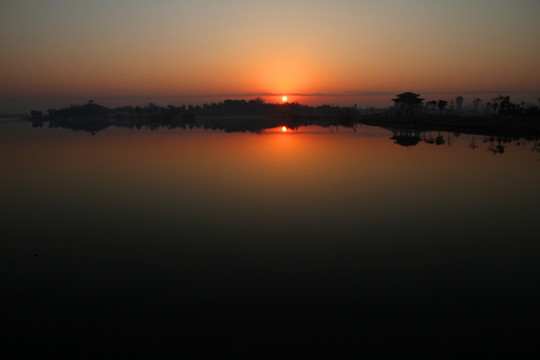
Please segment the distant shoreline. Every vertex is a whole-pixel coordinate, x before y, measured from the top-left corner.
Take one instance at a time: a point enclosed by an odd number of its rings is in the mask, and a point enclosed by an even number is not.
[[[161,127],[175,128],[200,127],[231,132],[243,131],[256,132],[271,128],[286,126],[293,129],[302,126],[317,125],[325,127],[338,126],[353,128],[358,124],[362,124],[392,128],[444,131],[486,135],[536,137],[540,136],[540,109],[536,106],[525,108],[511,103],[508,98],[500,97],[508,101],[490,114],[485,111],[474,115],[451,108],[447,110],[445,100],[438,110],[426,105],[395,102],[397,106],[386,109],[359,109],[355,107],[345,107],[325,105],[315,107],[293,103],[273,104],[258,100],[227,100],[218,104],[208,104],[201,106],[173,106],[161,107],[151,103],[144,107],[126,107],[110,109],[90,101],[85,104],[72,106],[58,110],[50,109],[45,116],[39,111],[33,111],[26,119],[32,121],[34,127],[42,127],[44,122],[48,122],[48,126],[67,128],[95,133],[110,126],[133,128],[143,127],[153,129]],[[414,95],[414,101],[418,101],[416,94],[406,93],[404,95]]]

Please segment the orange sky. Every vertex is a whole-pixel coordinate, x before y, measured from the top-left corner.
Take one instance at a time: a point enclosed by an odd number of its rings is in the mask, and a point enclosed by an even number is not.
[[[290,101],[356,103],[367,93],[381,93],[390,98],[393,93],[410,90],[422,93],[439,92],[507,92],[533,101],[540,96],[540,46],[537,40],[540,33],[540,3],[534,0],[502,1],[477,0],[448,2],[423,0],[399,1],[220,1],[107,1],[77,2],[65,0],[43,1],[20,0],[3,6],[0,15],[0,39],[3,55],[0,59],[0,112],[18,111],[33,104],[48,106],[64,106],[92,98],[122,105],[163,96],[169,101],[196,96],[190,102],[195,103],[216,98],[293,94]],[[308,95],[321,94],[316,100]]]

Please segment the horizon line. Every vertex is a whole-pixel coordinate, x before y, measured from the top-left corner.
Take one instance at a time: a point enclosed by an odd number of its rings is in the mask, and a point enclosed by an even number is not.
[[[159,98],[184,97],[189,98],[220,97],[252,97],[275,96],[281,96],[285,95],[290,96],[317,97],[344,97],[367,96],[394,96],[400,91],[347,91],[343,92],[316,92],[312,93],[294,92],[252,92],[230,93],[202,94],[182,94],[134,95],[122,95],[98,96],[95,98],[146,98],[150,97]],[[452,90],[448,91],[440,90],[415,90],[416,93],[425,94],[501,94],[527,94],[531,95],[536,94],[540,95],[540,90],[474,90],[460,91]],[[78,96],[65,96],[68,97],[83,97],[84,95]],[[65,97],[59,95],[53,97]]]
[[[244,97],[285,96],[320,97],[344,97],[367,96],[395,96],[402,92],[412,91],[420,95],[441,94],[502,94],[522,94],[531,95],[538,94],[540,97],[540,90],[469,90],[465,91],[449,90],[410,90],[397,90],[391,91],[387,90],[379,91],[356,91],[330,92],[314,92],[310,93],[298,92],[250,92],[228,93],[189,94],[184,93],[174,94],[144,94],[122,95],[101,95],[93,96],[89,94],[44,95],[30,95],[34,98],[82,98],[111,99],[134,98],[172,98],[176,97],[195,98],[224,97],[222,98],[233,97]],[[7,95],[6,98],[20,98],[25,96],[15,95]]]

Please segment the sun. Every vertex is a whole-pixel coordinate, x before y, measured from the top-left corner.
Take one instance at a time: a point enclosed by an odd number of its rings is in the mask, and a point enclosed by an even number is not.
[[[286,96],[282,96],[281,100],[284,102],[286,102],[288,99],[288,97]]]
[[[287,127],[286,126],[282,126],[281,130],[283,131],[281,132],[286,132],[287,131]]]

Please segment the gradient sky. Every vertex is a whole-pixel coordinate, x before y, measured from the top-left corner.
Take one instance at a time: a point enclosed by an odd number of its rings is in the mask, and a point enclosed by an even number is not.
[[[390,94],[411,90],[423,94],[431,92],[496,92],[517,94],[529,100],[540,97],[540,0],[452,0],[378,0],[289,1],[200,0],[194,1],[144,0],[18,0],[2,2],[0,14],[0,112],[21,111],[32,105],[63,106],[92,99],[116,99],[116,105],[126,105],[134,98],[201,96],[193,104],[210,97],[246,97],[260,95],[293,95],[290,100],[310,98],[302,95],[316,95],[320,103],[345,94],[351,103],[356,103],[356,94]]]

